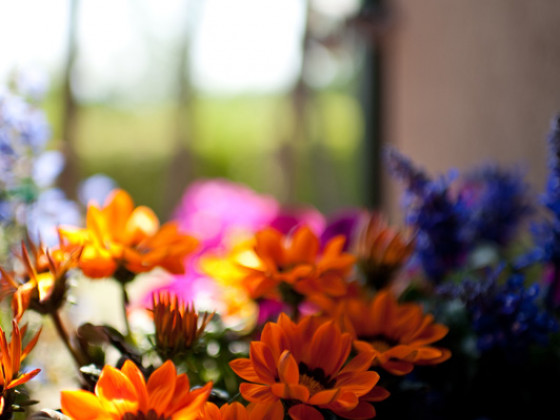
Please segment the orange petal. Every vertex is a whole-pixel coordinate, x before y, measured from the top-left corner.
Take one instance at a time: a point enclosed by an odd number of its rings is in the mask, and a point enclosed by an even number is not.
[[[118,239],[127,244],[137,244],[146,238],[155,234],[159,228],[159,221],[153,210],[145,206],[139,206],[133,210],[128,219],[125,226],[124,225],[123,237]]]
[[[326,244],[323,250],[322,255],[331,258],[339,255],[343,252],[344,245],[346,242],[346,237],[343,235],[337,235],[329,240]]]
[[[169,360],[168,360],[152,373],[147,381],[148,403],[148,407],[155,409],[159,416],[162,414],[171,400],[174,394],[177,379],[175,365]]]
[[[21,334],[17,322],[14,320],[12,320],[12,336],[10,345],[11,369],[11,375],[8,377],[11,379],[13,375],[16,375],[20,368],[21,352]],[[4,370],[7,367],[3,365]]]
[[[358,397],[354,393],[341,390],[335,401],[330,404],[329,408],[334,408],[342,410],[349,410],[354,408],[358,405],[359,401]]]
[[[261,334],[260,340],[268,345],[272,352],[274,360],[278,360],[281,354],[284,350],[289,349],[288,342],[285,336],[284,331],[278,324],[271,322],[265,323],[265,325]]]
[[[284,265],[284,253],[281,245],[282,239],[282,235],[279,231],[269,228],[258,232],[255,236],[256,243],[255,246],[255,251],[259,258],[265,261],[269,260]]]
[[[371,365],[375,356],[375,352],[373,352],[368,347],[366,351],[361,351],[348,362],[341,371],[341,373],[347,372],[358,371],[364,371],[368,369]]]
[[[365,395],[361,397],[361,400],[369,401],[373,402],[382,401],[386,399],[390,396],[390,392],[385,389],[385,388],[380,386],[376,386]]]
[[[117,265],[110,252],[105,249],[90,245],[86,245],[83,249],[79,262],[79,266],[85,275],[91,278],[99,278],[110,277],[117,270]]]
[[[350,410],[333,410],[338,416],[346,419],[365,420],[371,419],[376,416],[376,412],[375,408],[371,404],[364,401],[360,401],[356,407]]]
[[[413,370],[414,366],[412,363],[401,361],[390,360],[382,363],[381,362],[381,366],[387,371],[395,375],[404,375],[409,373]]]
[[[29,342],[25,347],[21,353],[20,361],[21,361],[26,358],[29,353],[33,348],[39,339],[39,337],[43,328],[41,327]]]
[[[285,350],[280,357],[278,363],[278,373],[280,381],[285,383],[292,384],[299,384],[299,370],[297,362],[289,351]]]
[[[441,363],[447,360],[451,357],[452,354],[450,350],[442,348],[437,348],[441,353],[442,354],[438,357],[433,359],[425,360],[419,360],[415,362],[415,364],[422,365],[431,365]]]
[[[220,409],[221,414],[223,419],[232,420],[249,420],[249,416],[247,410],[245,406],[238,402],[235,402],[231,404],[224,404]]]
[[[239,389],[242,396],[248,401],[258,403],[265,403],[274,402],[278,400],[271,391],[270,387],[265,385],[261,385],[246,383],[241,383]]]
[[[335,400],[338,395],[340,391],[339,389],[330,389],[326,390],[320,391],[310,397],[310,398],[307,402],[312,405],[325,405],[330,403]]]
[[[137,392],[132,383],[126,375],[119,370],[107,364],[103,369],[99,379],[95,388],[95,394],[101,399],[110,402],[118,413],[123,414],[127,412],[136,412],[138,405],[138,397]]]
[[[416,336],[410,343],[412,345],[425,345],[433,343],[441,339],[446,336],[449,330],[448,327],[441,324],[434,324],[427,327],[423,330],[421,335]]]
[[[166,414],[172,414],[175,412],[180,410],[189,404],[192,399],[192,394],[190,391],[190,383],[188,378],[186,374],[182,374],[177,376],[176,380],[174,393],[165,411]]]
[[[171,415],[171,420],[198,420],[202,409],[208,398],[212,389],[212,382],[208,382],[204,387],[194,390],[188,394],[188,401],[185,401],[187,405],[183,408],[172,413],[170,412],[164,414],[164,419]]]
[[[358,396],[366,395],[375,385],[379,380],[379,375],[377,372],[369,371],[363,372],[349,372],[340,374],[337,378],[335,386],[351,392]]]
[[[32,371],[28,372],[21,375],[15,380],[11,381],[5,388],[6,389],[10,389],[27,382],[37,375],[41,370],[42,369],[35,369]]]
[[[43,302],[51,296],[53,288],[55,283],[55,279],[54,275],[50,272],[44,272],[46,273],[41,273],[37,275],[37,288],[39,296],[39,302]]]
[[[202,419],[207,420],[222,420],[222,416],[219,408],[214,403],[208,402],[204,405],[204,406],[202,410]]]
[[[290,263],[304,263],[314,264],[319,250],[319,240],[310,228],[306,226],[302,226],[296,230],[292,238],[292,244],[287,253],[288,254],[287,258]]]
[[[372,330],[373,335],[382,334],[387,329],[392,327],[393,316],[396,306],[396,302],[390,291],[385,290],[379,290],[376,295],[370,306],[371,315],[370,319],[371,319],[373,331]]]
[[[273,357],[270,348],[265,343],[259,342],[251,342],[250,347],[250,356],[255,372],[261,379],[259,382],[268,383],[274,383],[276,380],[276,362]]]
[[[107,228],[114,233],[121,232],[124,228],[128,219],[134,208],[134,204],[130,195],[125,191],[121,189],[117,189],[112,191],[110,195],[106,199],[104,208],[101,211],[104,219],[107,220],[108,224]],[[90,210],[88,207],[88,214]]]
[[[327,377],[338,371],[349,356],[351,349],[351,338],[349,334],[341,334],[339,329],[332,320],[321,325],[316,331],[311,340],[310,352],[309,354],[310,360],[303,361],[311,368],[321,368]]]
[[[324,420],[323,415],[316,409],[308,405],[299,404],[290,408],[288,412],[292,420]]]
[[[73,419],[80,420],[95,420],[110,419],[114,417],[108,414],[104,409],[100,401],[96,396],[89,392],[81,390],[75,391],[61,391],[61,408],[63,413]]]
[[[146,387],[146,383],[143,375],[135,363],[130,360],[126,360],[121,370],[128,378],[134,387],[137,393],[139,406],[138,408],[140,411],[147,412],[148,410],[148,395]]]
[[[254,369],[252,361],[249,359],[243,358],[239,358],[241,359],[236,359],[229,362],[230,366],[235,373],[242,378],[248,381],[257,383],[261,382],[261,378],[257,375]]]
[[[317,280],[320,285],[320,290],[329,295],[337,297],[342,296],[346,293],[347,289],[347,283],[345,279],[338,273],[334,272],[324,272]]]
[[[408,345],[397,345],[383,352],[386,357],[391,358],[409,361],[413,361],[416,357],[417,353],[419,349]]]
[[[278,400],[271,403],[262,404],[258,403],[250,403],[247,409],[251,420],[284,420],[284,408],[280,400]]]
[[[277,397],[286,400],[297,400],[305,402],[309,399],[309,392],[308,388],[303,385],[296,384],[276,383],[270,387],[273,394]]]

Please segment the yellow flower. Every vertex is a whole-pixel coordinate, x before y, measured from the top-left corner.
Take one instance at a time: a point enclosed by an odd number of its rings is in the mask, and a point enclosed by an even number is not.
[[[84,274],[92,278],[115,276],[124,282],[133,278],[135,274],[149,271],[156,267],[161,267],[171,273],[180,274],[184,272],[183,258],[194,250],[198,243],[193,237],[180,233],[176,223],[168,222],[160,227],[159,220],[153,211],[145,206],[134,207],[132,199],[128,193],[122,190],[114,190],[103,208],[90,204],[87,211],[85,229],[69,228],[60,229],[61,234],[69,243],[83,245],[83,251],[78,265]]]

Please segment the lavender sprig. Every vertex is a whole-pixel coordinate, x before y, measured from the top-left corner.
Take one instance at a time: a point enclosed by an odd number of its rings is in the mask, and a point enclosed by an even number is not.
[[[456,268],[460,267],[466,255],[466,247],[461,238],[460,228],[463,223],[464,211],[460,202],[452,202],[449,193],[449,183],[448,179],[431,180],[424,172],[413,166],[410,160],[405,157],[394,149],[387,149],[385,156],[391,174],[404,183],[406,188],[403,200],[406,222],[417,229],[416,244],[416,253],[427,276],[436,283],[441,282],[446,274]]]

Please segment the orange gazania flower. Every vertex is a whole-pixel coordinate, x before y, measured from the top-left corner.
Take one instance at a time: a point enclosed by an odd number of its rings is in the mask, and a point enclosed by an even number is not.
[[[345,295],[347,285],[346,279],[352,269],[355,262],[354,256],[343,252],[345,238],[341,235],[330,240],[321,253],[319,239],[308,227],[302,226],[295,231],[290,237],[285,237],[278,231],[272,228],[265,229],[257,233],[254,251],[257,258],[253,264],[242,265],[248,273],[243,279],[243,283],[253,299],[264,297],[278,298],[280,286],[286,285],[292,290],[301,295],[324,294],[335,296]]]
[[[354,419],[358,418],[367,419],[375,416],[375,408],[368,402],[386,398],[388,394],[383,388],[375,387],[380,375],[368,369],[372,360],[372,354],[360,353],[349,360],[352,342],[350,333],[342,333],[333,321],[323,322],[315,317],[307,316],[295,325],[286,314],[281,314],[277,323],[270,322],[265,325],[260,340],[252,342],[250,346],[250,357],[233,360],[230,365],[237,375],[248,381],[240,385],[240,391],[243,397],[260,409],[281,400],[289,407],[288,414],[293,419],[323,419],[318,408],[330,410],[340,417]]]
[[[195,309],[193,304],[185,304],[176,296],[172,296],[167,292],[161,292],[152,296],[153,305],[152,310],[155,327],[156,351],[165,359],[181,354],[190,349],[204,332],[206,327],[215,314],[203,313],[200,320],[200,315]]]
[[[60,229],[62,236],[71,243],[84,245],[79,265],[84,274],[93,278],[108,277],[117,274],[122,281],[130,280],[135,274],[149,271],[156,267],[161,267],[174,274],[184,273],[183,258],[195,249],[197,242],[193,237],[179,232],[177,223],[169,222],[160,227],[159,220],[153,211],[144,205],[135,208],[131,197],[126,191],[117,189],[108,198],[104,207],[100,208],[93,203],[88,206],[85,229],[71,228]]]
[[[177,376],[174,364],[170,361],[166,362],[152,373],[147,382],[138,367],[131,361],[127,359],[121,370],[108,366],[104,367],[95,388],[95,394],[84,390],[70,391],[61,391],[61,402],[62,412],[74,420],[141,420],[146,419],[169,420],[193,420],[197,418],[210,393],[212,384],[208,383],[204,387],[191,391],[189,381],[185,373]]]
[[[208,402],[203,409],[200,420],[284,420],[284,409],[280,401],[276,401],[275,403],[267,404],[250,404],[247,408],[237,401],[231,404],[227,403],[218,408],[215,404]]]
[[[7,340],[4,332],[0,327],[0,415],[5,411],[6,400],[10,401],[9,393],[16,387],[27,382],[39,373],[41,369],[35,369],[29,372],[19,374],[21,363],[34,347],[40,335],[40,331],[35,335],[22,351],[22,338],[25,334],[26,330],[26,325],[20,330],[16,321],[12,320],[12,336],[10,344]]]
[[[351,331],[355,339],[354,345],[359,351],[370,352],[375,356],[374,363],[389,372],[396,375],[403,375],[412,371],[415,365],[431,365],[440,363],[448,359],[452,355],[448,349],[430,346],[435,342],[443,338],[448,333],[448,328],[441,324],[435,323],[432,314],[424,315],[422,307],[414,303],[399,304],[393,294],[388,290],[378,291],[373,299],[367,301],[359,298],[353,298],[339,302],[333,314],[343,320],[344,328]]]
[[[414,248],[414,241],[412,236],[408,233],[400,232],[389,226],[383,217],[377,213],[371,213],[365,225],[358,238],[355,250],[359,265],[365,274],[368,282],[377,288],[381,288],[385,286],[397,270],[403,265],[413,252]]]
[[[19,258],[23,269],[21,273],[9,273],[0,268],[2,274],[1,285],[1,297],[12,294],[12,308],[14,317],[19,321],[28,308],[42,314],[54,313],[64,304],[67,288],[67,275],[69,270],[76,267],[81,249],[77,247],[60,247],[52,249],[48,249],[41,243],[37,246],[30,242],[31,258],[27,249],[23,243]]]

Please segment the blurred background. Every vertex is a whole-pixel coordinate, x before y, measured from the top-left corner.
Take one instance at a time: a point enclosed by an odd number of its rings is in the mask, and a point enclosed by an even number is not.
[[[546,135],[551,119],[560,109],[560,2],[555,0],[427,1],[385,0],[118,0],[21,0],[0,2],[0,79],[4,83],[20,70],[47,95],[42,102],[52,128],[51,147],[65,151],[66,165],[58,182],[70,198],[76,197],[78,182],[95,173],[106,174],[131,193],[137,203],[151,206],[163,220],[170,217],[186,186],[196,178],[223,177],[246,184],[262,193],[270,193],[284,204],[309,203],[326,213],[352,206],[383,207],[389,215],[398,213],[397,195],[381,164],[380,149],[390,143],[435,175],[453,168],[464,169],[486,160],[525,166],[530,183],[540,192],[546,175]]]

